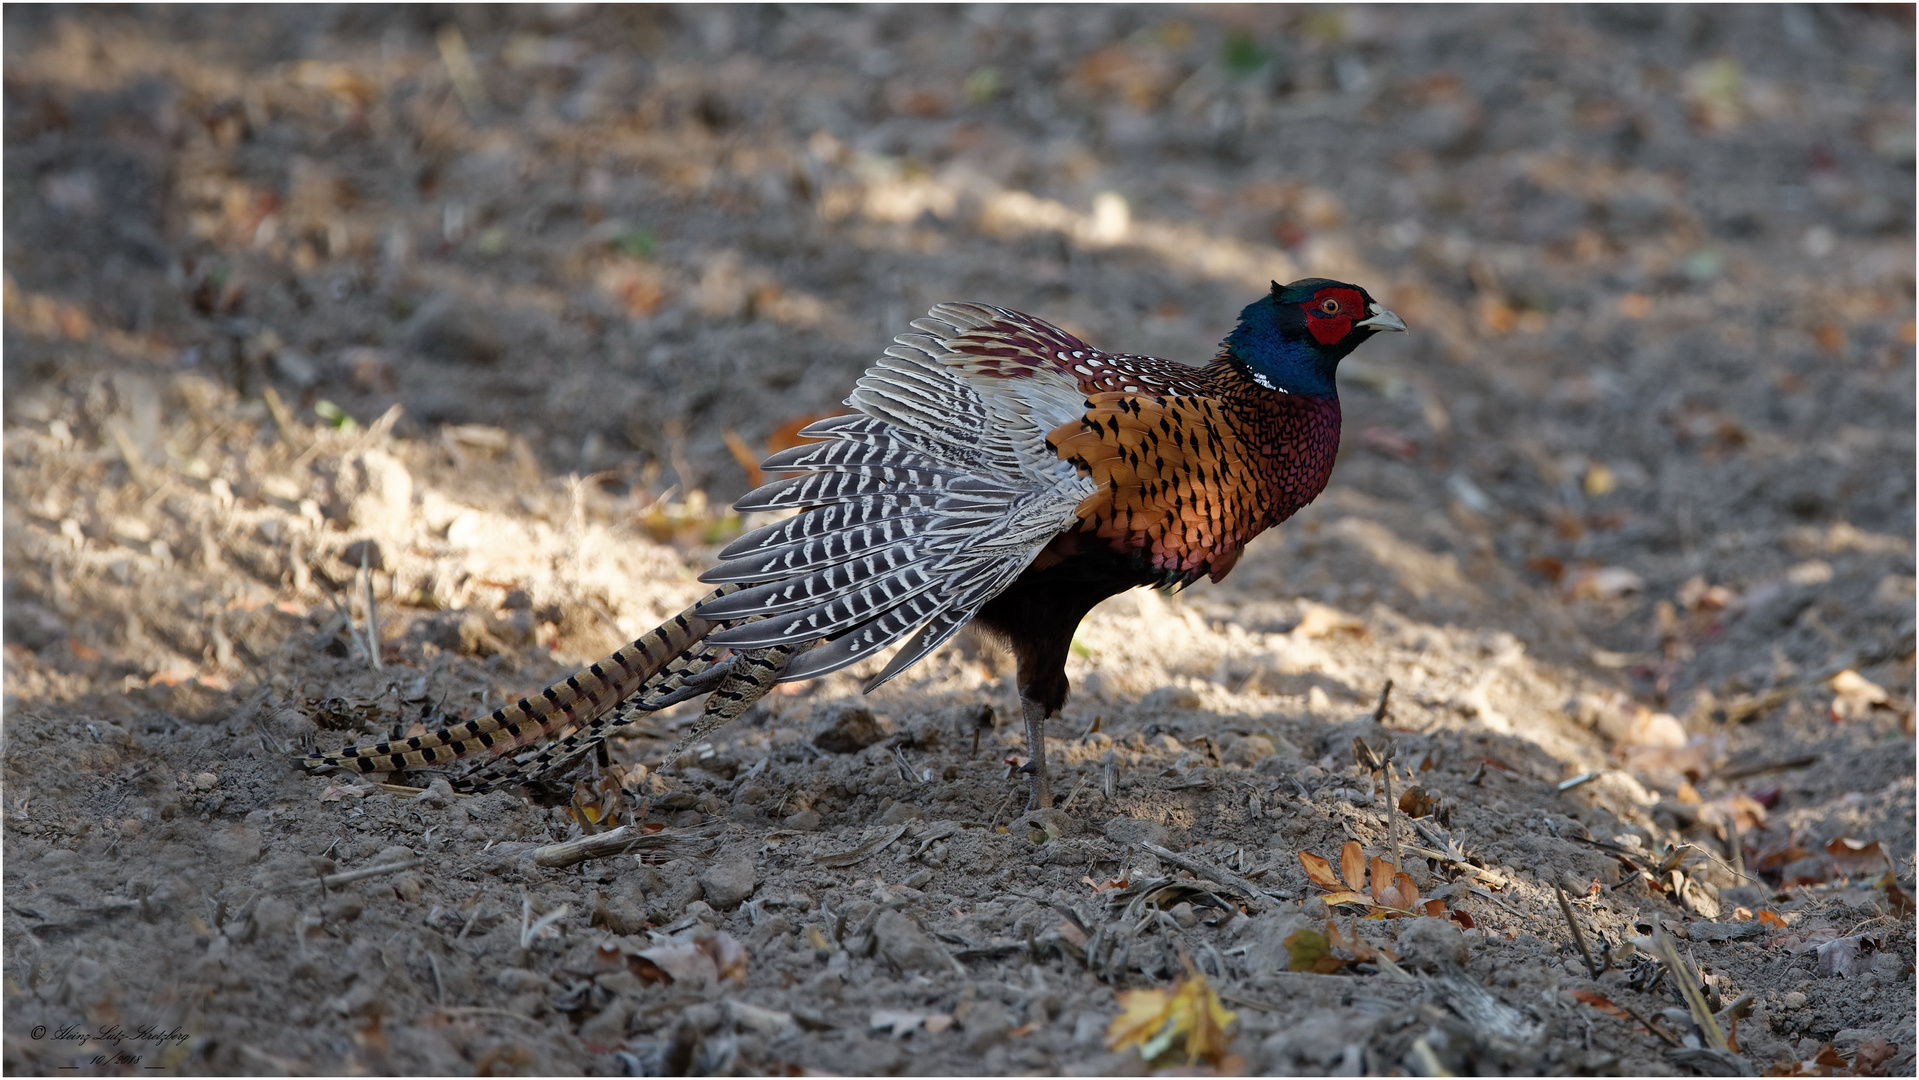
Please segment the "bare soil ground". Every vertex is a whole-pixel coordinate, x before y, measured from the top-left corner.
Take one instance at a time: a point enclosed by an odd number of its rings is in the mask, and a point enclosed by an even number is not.
[[[84,9],[5,9],[5,1067],[9,1073],[1140,1073],[1151,1065],[1104,1040],[1120,991],[1173,986],[1197,970],[1237,1014],[1218,1071],[1676,1073],[1744,1068],[1912,1073],[1914,1060],[1914,54],[1910,7],[1338,8]],[[290,755],[485,710],[603,654],[691,600],[761,450],[793,421],[832,408],[891,335],[938,299],[985,299],[1049,317],[1107,347],[1200,361],[1265,283],[1314,273],[1362,282],[1414,327],[1346,363],[1347,442],[1326,496],[1254,546],[1225,585],[1116,598],[1084,625],[1054,756],[1064,813],[1024,818],[1010,664],[962,641],[865,700],[856,670],[780,695],[678,759],[670,752],[691,711],[659,714],[612,748],[637,804],[556,786],[462,798],[303,775]],[[1298,853],[1334,859],[1346,841],[1393,859],[1454,917],[1373,919],[1322,900]],[[574,801],[657,826],[648,852],[551,869],[531,852],[584,831]],[[1739,1052],[1706,1055],[1671,974],[1646,954],[1655,932],[1670,933]],[[1389,816],[1382,775],[1355,764],[1354,738],[1385,751],[1409,813]],[[1330,920],[1346,945],[1313,972],[1295,953]],[[363,559],[375,599],[378,666],[364,644]],[[1609,970],[1592,977],[1555,890]]]

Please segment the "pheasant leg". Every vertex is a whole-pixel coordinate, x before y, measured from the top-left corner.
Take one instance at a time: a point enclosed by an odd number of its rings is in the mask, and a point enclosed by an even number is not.
[[[1029,757],[1024,769],[1028,774],[1030,789],[1028,811],[1052,808],[1053,802],[1046,762],[1045,737],[1045,724],[1050,712],[1043,704],[1023,697],[1022,703]]]

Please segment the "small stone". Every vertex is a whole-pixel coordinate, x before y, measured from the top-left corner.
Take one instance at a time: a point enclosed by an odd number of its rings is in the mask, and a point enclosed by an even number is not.
[[[822,824],[822,816],[809,808],[797,812],[788,816],[782,820],[782,826],[788,830],[807,832],[818,830]]]
[[[365,901],[358,892],[342,892],[335,895],[321,906],[323,917],[330,922],[348,922],[358,918],[365,910]]]
[[[191,781],[191,786],[194,790],[203,792],[212,790],[220,782],[217,774],[210,772],[202,772],[195,775]]]
[[[527,969],[515,967],[504,967],[494,975],[495,984],[506,993],[515,994],[542,990],[546,987],[547,979],[536,972]]]
[[[1469,950],[1458,926],[1449,919],[1436,917],[1417,917],[1405,921],[1397,937],[1397,949],[1417,966],[1425,968],[1436,968],[1447,962],[1463,966],[1469,961]]]
[[[577,1032],[579,1039],[590,1048],[595,1047],[609,1049],[616,1047],[625,1041],[628,1023],[633,1011],[633,1005],[626,997],[616,996],[599,1012],[582,1023]]]
[[[283,751],[289,751],[300,745],[302,741],[314,735],[318,730],[317,723],[293,709],[283,709],[275,712],[268,724],[269,731]]]
[[[1168,913],[1181,928],[1191,930],[1198,922],[1198,918],[1191,904],[1183,901],[1174,906]]]
[[[951,971],[951,966],[937,944],[905,915],[897,910],[886,910],[876,921],[872,931],[879,955],[900,970],[932,974]]]
[[[742,858],[712,864],[700,873],[699,879],[706,901],[719,910],[732,910],[750,895],[758,884],[757,869],[751,860]]]
[[[924,819],[924,812],[916,805],[904,802],[895,802],[880,816],[879,823],[885,825],[901,824],[907,822]]]
[[[1116,817],[1107,821],[1102,827],[1102,833],[1110,841],[1120,844],[1137,844],[1149,842],[1164,847],[1171,847],[1172,838],[1168,829],[1161,823],[1152,819],[1128,817]]]
[[[813,739],[814,745],[831,753],[846,754],[854,753],[874,744],[891,733],[892,725],[877,718],[870,710],[860,706],[831,705],[817,709],[809,720],[810,725],[823,728]]]
[[[1788,1010],[1797,1010],[1802,1009],[1808,1004],[1808,997],[1804,992],[1792,991],[1783,995],[1781,999],[1782,1006]]]
[[[1083,1012],[1077,1016],[1074,1027],[1073,1041],[1077,1045],[1085,1047],[1093,1046],[1102,1042],[1109,1026],[1107,1018],[1097,1013]]]
[[[963,1022],[966,1048],[969,1053],[977,1054],[982,1053],[1005,1039],[1013,1027],[1006,1009],[1000,1002],[989,999],[975,1003],[967,1013]]]
[[[1221,756],[1222,764],[1230,766],[1254,767],[1277,752],[1271,739],[1261,735],[1246,735],[1237,738],[1228,744]]]

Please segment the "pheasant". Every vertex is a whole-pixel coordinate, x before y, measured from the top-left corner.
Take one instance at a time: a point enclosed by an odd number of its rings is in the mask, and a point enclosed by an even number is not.
[[[740,714],[778,683],[817,678],[903,643],[864,689],[889,681],[971,623],[1007,644],[1015,657],[1028,754],[1029,810],[1051,807],[1044,730],[1069,696],[1065,665],[1076,626],[1098,602],[1136,586],[1174,588],[1227,575],[1251,538],[1291,516],[1323,491],[1334,465],[1342,418],[1334,379],[1339,361],[1378,331],[1405,331],[1404,323],[1356,285],[1315,278],[1279,285],[1247,307],[1209,365],[1192,367],[1146,356],[1109,354],[1038,318],[980,303],[941,303],[898,338],[845,401],[853,412],[816,422],[801,432],[813,440],[770,457],[764,469],[786,475],[745,495],[736,510],[795,512],[733,541],[701,579],[719,587],[656,630],[540,694],[435,733],[305,757],[309,770],[338,765],[366,773],[429,767],[492,751],[496,760],[454,781],[464,791],[551,774],[640,713],[707,693],[700,732]]]

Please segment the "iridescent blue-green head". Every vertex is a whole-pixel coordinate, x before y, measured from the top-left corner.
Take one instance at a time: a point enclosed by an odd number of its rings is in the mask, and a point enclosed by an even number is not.
[[[1270,294],[1244,308],[1238,326],[1222,343],[1223,350],[1256,384],[1273,391],[1311,396],[1337,397],[1335,378],[1337,363],[1376,332],[1407,330],[1401,318],[1377,304],[1361,286],[1309,277],[1283,286],[1274,281]]]

